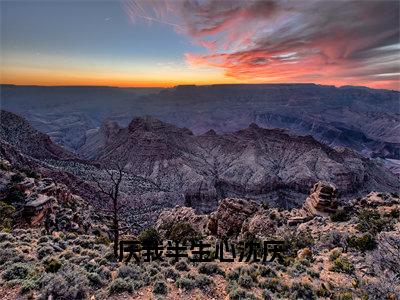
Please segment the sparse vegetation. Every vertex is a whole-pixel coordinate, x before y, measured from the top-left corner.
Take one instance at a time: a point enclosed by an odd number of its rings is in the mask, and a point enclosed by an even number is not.
[[[165,282],[163,281],[156,281],[153,288],[153,293],[156,294],[166,295],[168,292],[168,288]]]
[[[346,273],[349,274],[353,273],[354,270],[354,266],[349,261],[346,257],[337,257],[333,262],[333,264],[330,270],[336,272]]]
[[[5,231],[9,232],[11,230],[13,221],[13,216],[15,212],[15,207],[4,202],[0,201],[0,217],[1,215],[0,224],[0,231]]]
[[[384,230],[390,230],[393,226],[391,218],[383,217],[381,216],[377,210],[369,209],[365,209],[358,214],[358,220],[357,229],[361,231],[362,232],[368,232],[374,235]]]
[[[182,223],[178,223],[174,224],[166,235],[167,239],[171,240],[175,242],[179,242],[184,243],[188,242],[197,241],[201,239],[201,237],[198,232],[197,233],[189,223],[181,222]]]
[[[125,292],[132,292],[133,290],[133,286],[127,281],[121,278],[116,278],[111,284],[109,288],[109,293],[112,294],[117,294]]]
[[[363,252],[374,249],[376,245],[375,238],[370,233],[366,233],[361,236],[353,236],[349,237],[348,242],[349,246],[357,249]]]
[[[198,267],[199,273],[210,275],[216,274],[221,275],[225,275],[225,272],[215,263],[201,263]]]
[[[330,216],[331,221],[336,222],[344,222],[349,220],[350,218],[350,217],[346,210],[342,209],[338,209],[337,211]]]

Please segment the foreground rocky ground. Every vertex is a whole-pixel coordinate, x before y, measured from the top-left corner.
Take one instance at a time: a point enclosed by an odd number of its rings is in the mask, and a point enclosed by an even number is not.
[[[192,208],[179,206],[162,212],[154,226],[145,229],[137,236],[122,236],[128,240],[137,239],[144,242],[176,240],[182,243],[201,240],[212,244],[210,255],[216,254],[213,248],[218,241],[224,240],[237,245],[241,242],[261,242],[267,240],[282,240],[285,244],[283,259],[270,262],[227,262],[215,261],[196,263],[183,258],[177,262],[172,258],[149,262],[119,262],[113,254],[109,231],[91,208],[79,197],[73,194],[63,185],[29,172],[15,171],[2,160],[1,175],[0,278],[0,294],[3,299],[399,299],[400,289],[400,200],[398,195],[373,192],[362,198],[355,199],[344,206],[337,206],[334,187],[326,183],[317,183],[303,207],[287,211],[250,201],[228,198],[220,201],[216,211],[207,215],[200,215]],[[38,209],[32,213],[32,206]]]

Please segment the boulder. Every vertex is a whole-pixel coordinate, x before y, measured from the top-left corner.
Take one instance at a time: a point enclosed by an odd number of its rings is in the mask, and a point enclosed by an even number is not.
[[[160,214],[156,222],[155,227],[161,235],[165,236],[168,230],[174,225],[180,223],[187,223],[191,225],[194,230],[201,233],[205,232],[207,228],[208,218],[206,215],[197,215],[195,209],[188,207],[177,206],[171,209],[165,210]]]
[[[241,232],[242,226],[246,219],[247,219],[256,213],[260,208],[259,204],[253,201],[248,201],[241,199],[237,199],[227,198],[220,201],[217,211],[212,213],[208,224],[208,228],[210,232],[214,235],[221,237],[226,237],[237,236]]]
[[[247,232],[255,236],[262,236],[266,237],[275,235],[278,226],[283,225],[283,218],[277,209],[270,209],[267,211],[259,211],[257,212],[243,223],[242,228],[242,234]]]

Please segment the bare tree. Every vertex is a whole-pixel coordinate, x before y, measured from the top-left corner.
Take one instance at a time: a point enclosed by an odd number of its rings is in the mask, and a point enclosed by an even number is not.
[[[118,248],[120,233],[122,229],[120,225],[121,211],[124,207],[124,202],[121,198],[121,185],[124,175],[124,171],[125,165],[113,161],[110,165],[111,168],[104,168],[104,169],[108,176],[109,182],[103,183],[97,178],[92,175],[92,181],[96,184],[98,189],[100,193],[100,199],[105,200],[106,202],[105,208],[100,209],[104,212],[110,217],[111,221],[110,228],[113,233],[113,249],[115,256],[118,256]],[[101,201],[100,205],[104,205],[103,201]]]

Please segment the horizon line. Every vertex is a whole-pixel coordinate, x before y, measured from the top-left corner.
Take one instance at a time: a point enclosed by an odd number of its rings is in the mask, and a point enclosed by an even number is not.
[[[347,85],[322,84],[310,82],[285,82],[283,83],[227,83],[205,84],[181,84],[169,86],[123,86],[101,85],[49,85],[27,84],[1,83],[0,82],[0,86],[6,86],[29,87],[101,87],[105,88],[134,89],[171,89],[183,86],[196,86],[200,87],[205,86],[225,86],[254,85],[252,86],[261,85],[311,85],[329,87],[341,88],[345,87],[364,88],[375,90],[382,90],[400,92],[400,90],[392,89],[379,88],[375,88],[367,86]]]

